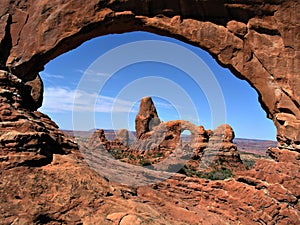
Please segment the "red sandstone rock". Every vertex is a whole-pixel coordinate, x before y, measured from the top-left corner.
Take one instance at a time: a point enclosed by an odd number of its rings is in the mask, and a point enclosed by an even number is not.
[[[21,1],[0,0],[0,69],[12,71],[16,76],[6,73],[0,72],[0,132],[1,144],[0,221],[4,224],[30,224],[34,223],[69,224],[113,224],[107,217],[113,213],[120,213],[139,219],[145,224],[298,224],[300,220],[299,191],[299,155],[288,150],[299,150],[300,91],[299,78],[299,15],[300,1],[237,1],[224,3],[220,1],[107,1],[91,0],[88,4],[84,1],[38,1]],[[271,149],[271,155],[277,162],[270,160],[259,160],[252,170],[242,172],[237,180],[211,181],[177,175],[166,181],[150,187],[139,187],[137,193],[125,198],[120,194],[123,187],[109,184],[84,163],[73,158],[73,154],[63,155],[54,153],[66,153],[71,149],[76,153],[76,144],[59,131],[57,125],[46,116],[32,110],[40,106],[34,104],[39,97],[32,93],[33,89],[26,87],[25,81],[33,80],[48,61],[78,46],[90,38],[111,33],[119,33],[136,30],[144,30],[180,38],[206,50],[216,58],[220,64],[229,68],[237,76],[248,81],[258,91],[260,103],[277,127],[277,138],[281,149]]]
[[[145,134],[150,131],[161,122],[160,121],[156,109],[152,100],[151,97],[143,97],[145,98],[141,99],[140,108],[135,120],[136,136],[137,139],[143,139],[145,138]]]
[[[1,103],[0,120],[0,138],[1,162],[1,168],[10,168],[18,166],[41,166],[51,163],[54,154],[64,154],[69,153],[71,149],[76,149],[77,145],[72,139],[66,136],[60,131],[58,130],[58,126],[47,116],[41,113],[31,111],[35,106],[31,90],[28,85],[24,84],[20,79],[13,75],[3,71],[0,71],[0,99]]]
[[[235,136],[234,132],[231,126],[227,124],[225,124],[218,126],[213,132],[212,137],[209,138],[210,141],[223,142],[227,142],[232,143],[233,140]]]
[[[44,90],[43,83],[39,75],[37,75],[35,79],[31,81],[26,82],[25,85],[30,87],[31,89],[31,95],[33,102],[33,110],[37,110],[38,108],[42,106],[43,98],[43,92]]]
[[[227,25],[228,30],[239,36],[240,36],[244,37],[242,36],[246,35],[247,31],[247,25],[241,22],[235,21],[236,20],[232,20],[228,22]]]

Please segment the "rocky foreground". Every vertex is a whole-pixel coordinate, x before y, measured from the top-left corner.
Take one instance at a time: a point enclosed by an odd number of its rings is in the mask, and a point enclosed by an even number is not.
[[[46,117],[39,113],[29,114],[27,110],[22,110],[22,115],[32,119],[28,126],[19,126],[20,139],[6,135],[16,133],[5,130],[1,136],[1,173],[0,190],[1,194],[0,209],[0,224],[131,224],[277,224],[299,224],[300,214],[299,192],[300,176],[300,154],[289,150],[269,149],[269,153],[272,159],[259,159],[251,170],[236,172],[234,178],[216,181],[195,177],[189,177],[182,174],[152,170],[146,167],[136,166],[116,160],[109,154],[84,154],[75,147],[70,146],[76,144],[61,133],[48,132],[55,124]],[[29,155],[22,155],[22,148],[16,147],[13,153],[11,146],[17,146],[21,139],[25,144],[30,143],[36,147],[40,145],[43,150],[47,140],[39,137],[44,132],[51,137],[56,137],[63,141],[61,145],[65,147],[56,152],[44,154],[43,151]],[[39,125],[40,129],[36,136],[25,137],[21,135],[24,129],[27,133],[31,126],[36,126],[35,121]],[[13,108],[9,108],[15,116],[15,122],[7,125],[16,128],[22,118]],[[34,115],[40,115],[43,120],[38,121]],[[49,145],[52,150],[56,147]],[[34,161],[27,161],[31,157]]]
[[[275,160],[259,160],[251,171],[242,172],[239,176],[223,181],[213,181],[197,178],[192,178],[176,174],[166,180],[150,185],[131,187],[112,182],[101,176],[81,158],[76,157],[78,152],[74,151],[68,155],[54,154],[51,163],[43,166],[34,167],[22,166],[1,170],[1,180],[0,184],[1,200],[0,205],[1,217],[0,224],[137,224],[299,224],[300,213],[299,201],[300,193],[299,188],[300,176],[299,153],[291,155],[290,152],[273,149],[271,151]],[[114,173],[122,173],[122,171],[113,171],[114,164],[109,169]]]

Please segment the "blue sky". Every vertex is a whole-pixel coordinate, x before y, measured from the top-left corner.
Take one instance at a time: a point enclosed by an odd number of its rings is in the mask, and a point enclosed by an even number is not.
[[[113,129],[127,128],[134,131],[134,120],[139,104],[139,99],[146,95],[152,96],[160,118],[164,121],[179,119],[188,120],[198,125],[202,125],[207,129],[214,129],[219,123],[229,123],[233,128],[237,137],[260,139],[275,140],[276,131],[272,121],[266,118],[266,114],[259,105],[257,92],[246,82],[237,78],[227,69],[222,68],[208,53],[203,50],[174,39],[144,32],[134,32],[129,33],[99,37],[86,42],[77,48],[56,58],[47,64],[44,71],[40,73],[45,86],[44,101],[41,111],[47,114],[63,129],[73,129],[75,123],[76,129],[87,130],[96,128]],[[112,74],[107,74],[102,62],[102,66],[97,61],[111,50],[128,43],[132,43],[145,40],[153,40],[162,41],[178,45],[186,49],[201,59],[204,64],[199,67],[195,66],[199,80],[208,75],[206,67],[209,68],[218,85],[212,85],[205,83],[200,87],[190,75],[179,67],[158,61],[139,61],[121,68]],[[143,58],[147,51],[146,47],[135,52],[134,46],[131,51],[121,52],[118,57],[110,58],[106,63],[106,67],[131,57]],[[178,61],[178,65],[183,62],[191,62],[193,61],[176,51],[167,53],[162,49],[155,49],[155,55],[173,54]],[[225,106],[226,111],[218,116],[218,105]],[[222,96],[213,99],[208,95],[222,92]],[[102,87],[98,87],[99,80],[106,80]]]

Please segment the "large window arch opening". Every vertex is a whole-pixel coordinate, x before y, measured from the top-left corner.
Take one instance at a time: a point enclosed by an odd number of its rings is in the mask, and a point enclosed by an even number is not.
[[[83,102],[82,108],[78,109],[74,109],[73,104],[77,86],[84,73],[92,62],[99,56],[120,45],[136,41],[147,40],[160,40],[178,44],[192,51],[202,59],[212,71],[221,87],[225,102],[226,108],[226,123],[230,124],[234,130],[237,143],[241,145],[240,150],[248,151],[247,143],[249,139],[269,140],[263,148],[258,150],[264,151],[269,147],[275,144],[276,129],[272,121],[266,118],[266,114],[263,110],[258,101],[258,94],[247,82],[239,79],[233,75],[229,70],[222,67],[205,51],[201,49],[175,39],[146,32],[132,32],[128,33],[108,35],[99,37],[86,42],[77,48],[58,57],[47,64],[41,75],[45,86],[44,101],[41,111],[49,115],[59,126],[63,130],[72,130],[72,110],[83,110],[91,106],[89,102]],[[119,114],[114,118],[118,118],[114,123],[114,127],[111,126],[111,116],[110,111],[116,96],[121,89],[129,83],[139,78],[154,75],[162,76],[186,87],[192,100],[199,111],[199,123],[196,125],[202,125],[207,129],[213,129],[211,120],[212,120],[209,105],[204,93],[193,90],[193,82],[184,79],[183,72],[175,68],[159,63],[145,62],[131,65],[118,71],[106,85],[105,91],[101,93],[101,99],[96,107],[95,120],[96,127],[91,126],[82,120],[82,131],[98,128],[109,130],[125,128],[131,131],[134,131],[134,119],[138,109],[139,101],[133,102],[128,101],[120,96]],[[195,122],[188,114],[183,115],[179,115],[174,108],[179,107],[185,108],[185,101],[182,105],[174,106],[164,99],[157,98],[153,96],[158,109],[161,120],[166,121],[180,119]],[[95,79],[104,75],[100,73],[96,73]]]

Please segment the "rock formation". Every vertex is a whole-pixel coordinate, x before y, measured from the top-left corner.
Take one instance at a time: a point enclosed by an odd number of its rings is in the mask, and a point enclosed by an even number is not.
[[[296,0],[282,0],[266,1],[258,0],[200,1],[196,0],[182,1],[154,1],[142,0],[118,1],[114,0],[68,1],[60,0],[54,1],[12,0],[0,0],[0,117],[0,152],[1,156],[0,209],[0,220],[2,224],[120,224],[124,223],[169,224],[299,224],[300,219],[299,194],[300,178],[299,172],[300,118],[300,67],[299,20],[300,2]],[[76,156],[80,156],[75,142],[59,131],[57,125],[47,116],[36,111],[41,106],[43,90],[38,75],[47,62],[97,36],[128,31],[147,31],[180,39],[208,51],[221,65],[228,68],[238,77],[245,80],[258,92],[261,105],[277,128],[278,149],[268,149],[274,160],[259,160],[252,170],[241,172],[238,177],[222,181],[212,181],[178,175],[150,187],[143,186],[135,189],[114,184],[101,177]]]
[[[139,111],[135,119],[136,137],[138,139],[142,139],[146,138],[145,134],[150,131],[156,126],[160,123],[156,109],[151,97],[143,97],[145,98],[141,99]]]
[[[107,140],[103,129],[99,129],[91,133],[91,135],[86,139],[88,140],[78,140],[79,146],[87,149],[90,151],[94,151],[105,150],[105,149],[109,150],[111,145],[110,141]]]
[[[245,170],[245,166],[243,164],[239,153],[235,144],[233,144],[233,140],[235,136],[234,132],[231,126],[227,124],[224,124],[219,126],[214,130],[210,133],[209,141],[201,156],[200,167],[205,170],[213,168],[220,167],[227,168],[234,172],[241,171]]]
[[[1,104],[0,109],[0,139],[1,161],[1,168],[9,168],[17,166],[41,166],[51,163],[53,158],[53,154],[67,154],[73,149],[78,149],[76,143],[72,139],[65,136],[62,132],[58,130],[58,126],[47,116],[37,111],[31,111],[37,101],[34,100],[32,96],[32,88],[15,76],[5,71],[0,71],[0,100]]]
[[[128,131],[124,129],[118,131],[114,141],[107,141],[103,130],[96,131],[87,142],[87,146],[91,151],[103,149],[103,147],[115,157],[122,160],[135,165],[152,164],[156,170],[168,171],[171,167],[171,172],[178,172],[184,166],[192,172],[203,171],[208,171],[220,168],[225,168],[231,171],[241,171],[245,169],[236,146],[233,142],[234,136],[234,130],[227,124],[220,125],[213,131],[206,131],[203,126],[196,126],[188,121],[180,120],[162,122],[148,129],[150,120],[160,121],[154,103],[150,97],[146,97],[141,100],[140,109],[136,117],[136,134],[140,134],[132,144],[128,146],[129,140]],[[186,130],[192,132],[188,141],[183,139],[182,134]],[[153,165],[159,163],[161,165]]]
[[[227,124],[224,124],[219,126],[209,135],[212,136],[208,139],[212,142],[217,142],[232,143],[235,136],[234,132],[231,126]]]
[[[124,146],[128,147],[130,143],[129,133],[127,129],[122,129],[118,130],[116,134],[116,138],[115,141],[117,141],[121,142]]]
[[[146,131],[142,128],[141,132],[140,127],[136,125],[137,129],[136,132],[137,134],[143,132],[142,138],[137,137],[135,143],[131,147],[137,150],[145,151],[153,149],[157,147],[162,148],[171,149],[173,150],[180,147],[181,137],[181,133],[186,130],[190,130],[192,133],[191,141],[195,146],[198,142],[198,139],[195,137],[201,136],[198,133],[198,127],[188,121],[179,120],[172,121],[162,122],[158,125],[154,127],[151,131]],[[158,118],[157,116],[157,120],[161,120]],[[137,121],[140,123],[142,121]]]

